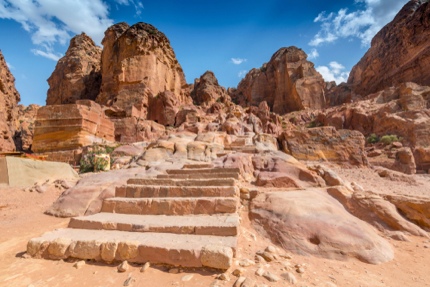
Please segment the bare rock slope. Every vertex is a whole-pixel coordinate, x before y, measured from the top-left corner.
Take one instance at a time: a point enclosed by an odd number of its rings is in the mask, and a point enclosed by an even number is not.
[[[354,91],[362,96],[365,96],[391,86],[405,82],[415,82],[421,85],[430,85],[430,73],[427,72],[430,65],[430,43],[428,40],[430,36],[430,4],[428,0],[412,0],[407,3],[396,16],[392,22],[388,24],[380,31],[376,34],[371,43],[371,47],[357,65],[355,65],[351,72],[348,80],[348,84],[352,85]]]

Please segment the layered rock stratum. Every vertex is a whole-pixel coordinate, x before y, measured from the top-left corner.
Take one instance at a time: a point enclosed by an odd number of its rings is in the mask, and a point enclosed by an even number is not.
[[[314,69],[314,64],[308,61],[306,53],[297,47],[291,46],[292,47],[282,48],[273,55],[269,62],[265,64],[259,69],[252,69],[239,84],[236,91],[233,94],[233,98],[239,103],[243,105],[251,105],[258,106],[260,102],[265,101],[273,112],[280,114],[284,114],[288,112],[310,108],[311,109],[318,109],[325,106],[324,88],[325,86],[324,80],[320,74]]]
[[[79,100],[88,99],[95,100],[99,93],[101,82],[101,74],[100,67],[101,53],[102,49],[96,45],[92,39],[84,33],[83,33],[72,38],[68,49],[64,57],[59,60],[52,75],[48,78],[48,83],[50,87],[47,93],[46,105],[72,104]]]
[[[347,83],[352,86],[353,91],[363,97],[367,95],[404,82],[414,82],[421,85],[430,85],[430,73],[427,72],[430,65],[430,43],[428,40],[430,37],[430,3],[426,0],[414,0],[408,2],[401,10],[392,21],[376,34],[372,40],[370,48],[359,62],[352,69]]]
[[[11,73],[4,57],[0,50],[0,151],[12,151],[16,150],[13,138],[15,130],[14,123],[17,117],[17,111],[16,109],[17,105],[20,100],[20,95],[15,87],[15,78]]]

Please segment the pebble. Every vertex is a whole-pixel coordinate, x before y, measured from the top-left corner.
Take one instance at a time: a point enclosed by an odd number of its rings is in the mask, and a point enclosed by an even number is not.
[[[184,282],[190,281],[193,277],[195,275],[192,274],[187,275],[183,276],[181,280]]]
[[[149,270],[150,264],[150,262],[147,262],[141,267],[140,272],[144,273],[142,272],[145,272],[148,268]]]
[[[259,276],[264,276],[262,275],[266,272],[265,271],[264,269],[260,267],[260,268],[257,269],[255,273],[255,274]]]
[[[251,266],[255,264],[255,262],[249,259],[244,259],[238,262],[240,263],[238,265],[242,267],[247,267]]]
[[[217,276],[218,281],[219,280],[226,281],[230,281],[230,277],[227,273],[223,273]]]
[[[128,270],[129,269],[129,265],[127,261],[123,261],[117,268],[118,272],[124,272]]]
[[[287,281],[288,283],[293,284],[297,283],[297,280],[295,276],[291,272],[288,272],[281,274],[281,277]]]
[[[233,275],[239,277],[245,273],[245,270],[242,268],[239,268],[235,269],[232,273]]]
[[[265,251],[261,253],[257,253],[257,255],[260,255],[262,257],[268,262],[274,261],[276,259],[274,255],[275,254],[273,254],[269,252]]]
[[[274,274],[267,271],[263,274],[263,276],[264,278],[271,282],[276,282],[280,280],[280,278]]]
[[[273,253],[273,254],[277,253],[277,249],[273,246],[267,246],[265,250],[266,252]]]
[[[179,269],[177,268],[173,268],[169,270],[169,273],[174,274],[178,274],[179,273]]]
[[[296,269],[296,272],[301,274],[305,272],[305,269],[302,267],[300,267]]]
[[[123,286],[129,286],[133,283],[135,282],[135,278],[130,276],[129,278],[125,280]]]
[[[81,268],[86,264],[84,260],[81,260],[77,262],[72,266],[75,267],[76,269],[80,269]]]

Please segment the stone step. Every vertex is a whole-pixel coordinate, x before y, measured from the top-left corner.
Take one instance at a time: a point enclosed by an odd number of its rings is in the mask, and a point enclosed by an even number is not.
[[[238,168],[203,168],[198,170],[188,169],[176,169],[166,170],[167,174],[197,174],[195,173],[202,174],[217,174],[224,173],[229,174],[240,173],[240,169]]]
[[[208,261],[207,251],[201,252],[204,247],[215,246],[228,252],[222,252],[226,255],[221,258],[230,257],[230,264],[211,266],[226,269],[230,267],[233,255],[237,245],[237,237],[233,236],[220,236],[156,233],[151,233],[129,232],[113,230],[95,230],[66,228],[48,232],[40,237],[31,239],[27,245],[27,250],[28,254],[36,258],[59,259],[74,258],[110,262],[127,260],[134,263],[141,263],[150,262],[154,264],[164,264],[187,267],[202,267],[205,265],[211,267]],[[213,247],[208,249],[213,250]]]
[[[227,197],[187,197],[183,198],[179,197],[170,197],[166,198],[110,198],[103,201],[101,212],[119,213],[126,214],[155,215],[180,215],[233,213],[237,212],[238,202],[237,198]]]
[[[194,171],[194,174],[165,174],[157,175],[157,178],[164,179],[201,179],[205,178],[208,179],[212,179],[221,178],[219,179],[230,178],[239,179],[239,173],[201,173],[197,171]]]
[[[197,164],[184,164],[183,169],[196,169],[209,168],[213,168],[213,164],[211,163],[201,163]]]
[[[238,196],[239,192],[237,187],[233,186],[153,186],[131,185],[125,185],[116,188],[115,197],[142,198],[167,197],[233,197]]]
[[[132,178],[127,181],[127,184],[141,185],[164,186],[235,186],[235,180],[231,178],[221,179],[181,179],[165,179],[157,178],[153,179],[143,178]]]
[[[259,152],[257,148],[254,146],[244,146],[242,147],[225,147],[225,150],[229,151],[233,151],[237,152],[246,153],[254,154]]]
[[[238,235],[239,218],[238,214],[200,215],[178,216],[152,215],[142,215],[110,213],[99,213],[94,215],[71,218],[68,228],[103,230],[114,230],[134,232],[155,232],[164,233],[187,234],[205,235],[228,236],[234,236]]]

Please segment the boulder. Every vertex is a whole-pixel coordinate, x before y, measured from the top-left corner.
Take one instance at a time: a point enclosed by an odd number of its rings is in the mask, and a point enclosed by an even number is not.
[[[180,105],[180,101],[175,94],[169,91],[165,91],[160,93],[155,96],[150,96],[148,106],[148,114],[147,119],[155,122],[165,126],[175,126],[175,121],[178,110]]]
[[[299,129],[283,132],[279,138],[283,151],[300,160],[322,160],[344,164],[348,164],[358,166],[367,166],[368,163],[364,147],[365,141],[364,135],[357,131],[345,130],[337,130],[333,127],[321,127],[305,129]]]
[[[430,75],[427,70],[430,66],[430,44],[428,40],[430,36],[430,3],[426,0],[413,0],[407,2],[404,7],[400,10],[393,20],[381,29],[373,38],[369,49],[359,62],[355,65],[351,71],[348,79],[348,83],[354,91],[364,97],[369,94],[400,83],[410,81],[422,85],[430,85]]]
[[[348,213],[338,201],[327,194],[326,190],[316,189],[308,189],[299,191],[261,193],[252,201],[250,209],[250,216],[255,227],[262,233],[268,236],[272,241],[280,246],[288,246],[288,251],[303,255],[312,255],[327,258],[345,260],[351,256],[367,263],[378,264],[392,260],[394,256],[393,250],[388,242],[377,234],[371,226]]]
[[[102,49],[96,45],[92,39],[84,33],[83,33],[72,38],[68,49],[65,55],[58,61],[54,71],[48,79],[49,88],[47,94],[46,105],[74,104],[78,100],[85,100],[83,99],[95,100],[100,91],[102,77],[100,69],[100,65]]]
[[[315,69],[313,63],[307,61],[307,54],[302,50],[293,46],[292,47],[282,48],[273,55],[269,62],[265,64],[259,69],[252,69],[239,84],[236,90],[231,97],[241,104],[258,106],[262,101],[266,101],[272,111],[281,115],[288,112],[310,108],[315,109],[323,108],[325,106],[324,89],[325,84],[323,78]]]
[[[15,127],[14,125],[17,118],[17,105],[20,100],[20,95],[15,87],[15,79],[11,73],[4,57],[0,50],[0,152],[4,151],[8,152],[16,150],[13,138],[15,131]]]

